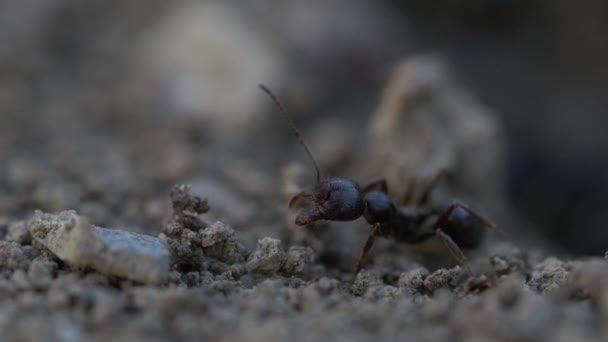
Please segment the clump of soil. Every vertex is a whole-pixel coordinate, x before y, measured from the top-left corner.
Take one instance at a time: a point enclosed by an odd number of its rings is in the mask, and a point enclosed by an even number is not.
[[[38,214],[29,224],[29,231],[23,231],[23,224],[17,222],[0,244],[0,293],[2,320],[0,324],[5,338],[13,340],[24,336],[36,340],[62,340],[67,333],[80,339],[151,339],[156,340],[209,338],[234,340],[271,339],[309,340],[334,336],[356,341],[378,338],[390,340],[407,338],[419,340],[488,339],[507,341],[523,339],[548,340],[571,334],[599,340],[607,333],[602,325],[593,325],[594,319],[608,314],[608,263],[602,258],[566,261],[553,257],[529,262],[522,253],[479,255],[471,260],[474,265],[489,264],[485,286],[471,287],[472,281],[460,267],[430,270],[411,263],[394,279],[390,276],[395,271],[372,263],[350,284],[348,271],[331,270],[313,258],[311,247],[287,246],[279,239],[268,237],[260,239],[254,249],[248,250],[239,240],[239,231],[220,221],[208,224],[201,218],[211,209],[206,200],[192,194],[187,185],[176,185],[171,192],[172,209],[158,239],[170,250],[172,269],[168,280],[158,286],[129,281],[107,269],[75,268],[61,256],[34,241],[47,241],[41,232],[70,221],[77,214],[67,213],[60,216]],[[374,253],[398,258],[400,252],[378,249]],[[90,328],[93,326],[113,326],[111,330]]]
[[[430,263],[421,251],[405,251],[392,240],[378,239],[363,271],[350,283],[352,272],[370,227],[361,221],[295,226],[296,209],[287,208],[288,198],[312,183],[311,168],[293,165],[283,168],[283,189],[278,169],[297,158],[290,146],[301,150],[295,140],[283,145],[273,125],[257,131],[250,122],[264,124],[265,98],[253,91],[237,101],[227,87],[221,88],[222,112],[174,116],[157,92],[163,86],[144,76],[132,81],[118,54],[125,52],[107,43],[118,38],[126,50],[136,32],[115,34],[129,28],[144,8],[119,5],[105,17],[111,24],[85,22],[82,28],[99,28],[99,35],[79,35],[84,30],[62,27],[63,19],[76,21],[68,1],[55,11],[29,11],[30,6],[19,7],[40,21],[25,31],[46,41],[48,25],[52,53],[32,43],[22,46],[36,58],[16,58],[2,70],[20,70],[1,78],[0,129],[0,206],[0,332],[6,341],[155,341],[190,340],[256,341],[485,340],[500,341],[607,340],[608,330],[602,323],[608,316],[608,260],[600,258],[570,260],[537,242],[517,247],[491,235],[484,245],[467,255],[477,275],[472,279],[449,259]],[[307,128],[325,174],[348,176],[362,183],[370,177],[387,176],[392,197],[399,198],[409,180],[428,177],[439,168],[454,169],[456,182],[438,189],[438,196],[460,190],[481,202],[482,209],[502,214],[501,227],[516,236],[519,226],[503,197],[505,144],[499,119],[447,75],[439,60],[425,57],[403,62],[394,74],[367,128],[344,115]],[[186,73],[179,72],[181,91],[171,92],[171,100],[199,101]],[[231,103],[256,112],[241,122]],[[99,53],[99,60],[79,60]],[[128,90],[115,85],[134,83]],[[208,66],[218,66],[215,54]],[[329,74],[346,74],[340,67]],[[223,28],[222,20],[209,23]],[[341,34],[329,40],[344,41]]]

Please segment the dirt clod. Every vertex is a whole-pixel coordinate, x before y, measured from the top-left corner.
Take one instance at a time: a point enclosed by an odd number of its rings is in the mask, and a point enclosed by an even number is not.
[[[267,237],[262,239],[258,240],[256,250],[251,255],[247,263],[247,271],[252,272],[270,274],[278,272],[285,262],[286,256],[283,250],[281,241],[277,239]]]
[[[425,279],[429,276],[429,272],[426,268],[420,267],[422,268],[417,268],[407,272],[405,272],[400,275],[398,280],[399,286],[402,286],[411,288],[416,289],[422,288],[425,284],[424,285]]]
[[[27,223],[24,221],[18,221],[10,224],[7,231],[6,240],[10,241],[14,241],[22,245],[31,243],[31,237],[29,232],[27,228]]]
[[[462,272],[460,266],[455,267],[450,269],[439,269],[435,271],[429,275],[424,279],[424,285],[425,289],[431,292],[444,287],[453,287],[454,285],[453,281],[454,281],[460,276]]]
[[[534,267],[532,271],[531,278],[528,283],[529,286],[540,293],[548,293],[556,290],[563,286],[567,283],[569,272],[565,263],[553,257],[551,257],[546,259]]]
[[[302,273],[307,266],[311,264],[314,260],[314,255],[313,250],[309,247],[295,246],[291,246],[288,250],[286,254],[285,262],[282,266],[283,271],[288,274],[297,274]]]
[[[10,270],[25,269],[27,268],[30,261],[30,259],[27,254],[24,250],[21,245],[15,242],[4,241],[0,241],[0,267],[4,269],[5,268]]]
[[[235,263],[241,260],[244,253],[244,248],[235,238],[235,232],[231,227],[219,221],[217,221],[206,228],[200,231],[201,238],[201,244],[206,255],[230,264]]]

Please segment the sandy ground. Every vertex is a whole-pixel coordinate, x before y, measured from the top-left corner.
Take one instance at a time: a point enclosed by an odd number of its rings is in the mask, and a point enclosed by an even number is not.
[[[368,229],[362,221],[299,227],[292,224],[298,209],[287,209],[287,199],[312,181],[312,168],[307,164],[280,152],[275,155],[285,165],[270,173],[245,155],[223,156],[220,148],[201,145],[191,128],[160,117],[148,117],[143,128],[133,118],[111,123],[96,120],[84,121],[67,114],[62,121],[50,116],[27,122],[27,131],[18,130],[25,123],[13,118],[2,138],[8,142],[0,199],[3,215],[0,221],[0,323],[3,340],[43,341],[172,340],[266,341],[273,340],[316,341],[322,339],[351,341],[386,340],[481,341],[606,340],[608,309],[608,263],[603,259],[573,260],[551,254],[545,245],[526,238],[514,221],[498,222],[509,233],[507,238],[489,232],[485,244],[468,254],[476,276],[472,278],[448,258],[429,257],[428,252],[406,249],[391,240],[379,239],[365,268],[353,283],[348,282]],[[493,212],[501,212],[500,176],[481,179],[475,176],[481,167],[491,170],[500,164],[500,127],[488,110],[468,100],[469,96],[450,82],[431,59],[405,62],[406,77],[398,72],[386,88],[381,104],[369,126],[371,143],[390,184],[399,182],[409,161],[431,168],[440,160],[458,170],[456,185],[479,190],[476,199]],[[155,246],[171,257],[169,264],[125,242],[126,257],[113,247],[120,239],[101,245],[86,235],[61,237],[60,230],[74,232],[92,225],[141,232],[160,242]],[[404,150],[401,133],[394,135],[394,123],[412,120],[411,109],[403,111],[400,96],[418,104],[413,109],[425,113],[415,128],[451,141],[437,145],[434,138]],[[447,108],[459,108],[458,103],[468,104],[457,115],[467,115],[468,126],[436,119]],[[454,156],[472,149],[478,161],[472,172]],[[366,163],[342,148],[345,160],[354,160],[352,169],[365,169]],[[111,138],[97,128],[107,127],[116,134]],[[399,85],[404,76],[412,87],[404,90]],[[294,138],[284,145],[300,149]],[[436,149],[430,157],[419,149]],[[437,191],[441,195],[450,191],[446,185]],[[193,185],[170,185],[183,180]],[[416,102],[418,91],[427,97]],[[55,215],[66,208],[76,211]]]
[[[0,32],[0,41],[12,43],[0,55],[0,341],[284,341],[368,341],[372,340],[455,341],[604,341],[608,339],[608,263],[603,256],[575,259],[534,234],[530,226],[520,219],[506,197],[507,145],[504,122],[452,76],[449,67],[435,56],[407,56],[391,48],[391,32],[403,32],[399,22],[359,1],[357,6],[303,8],[286,6],[278,17],[286,29],[277,31],[259,10],[256,19],[269,24],[256,31],[228,5],[190,5],[165,13],[165,5],[153,0],[145,10],[135,1],[81,3],[67,0],[41,6],[10,6],[0,17],[11,29]],[[449,170],[454,177],[436,187],[433,202],[455,197],[472,205],[507,232],[505,237],[488,229],[482,246],[466,252],[476,276],[472,277],[453,261],[439,241],[409,247],[379,237],[365,266],[353,284],[349,281],[370,228],[364,221],[320,223],[300,228],[293,223],[299,209],[286,206],[293,194],[312,187],[315,171],[271,102],[255,85],[266,81],[290,109],[325,175],[349,176],[361,183],[382,175],[396,203],[414,185],[416,194],[440,168]],[[296,24],[325,14],[332,19],[304,33]],[[349,35],[352,22],[379,30]],[[232,39],[218,42],[205,33],[223,31]],[[392,58],[400,60],[390,72],[379,67]],[[81,15],[93,12],[95,20],[83,20]],[[282,68],[297,67],[288,78]],[[355,69],[360,77],[357,83],[350,79]]]

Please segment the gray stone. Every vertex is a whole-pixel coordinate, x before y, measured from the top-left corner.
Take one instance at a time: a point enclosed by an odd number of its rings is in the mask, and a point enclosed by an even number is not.
[[[49,250],[59,258],[70,265],[78,267],[88,267],[107,275],[113,275],[144,283],[163,283],[168,279],[170,260],[169,253],[166,247],[155,237],[129,232],[123,230],[102,228],[91,225],[86,218],[79,216],[75,211],[64,211],[57,215],[47,214],[37,211],[29,226],[29,230],[34,240]]]
[[[373,165],[381,169],[381,174],[387,179],[389,186],[399,187],[416,177],[431,178],[439,169],[447,169],[454,173],[457,188],[490,207],[500,193],[504,183],[505,141],[501,122],[498,116],[490,109],[481,104],[479,100],[452,77],[448,69],[440,59],[430,56],[420,56],[405,58],[394,71],[381,97],[379,105],[371,119],[369,130],[371,137],[370,141],[376,161]]]

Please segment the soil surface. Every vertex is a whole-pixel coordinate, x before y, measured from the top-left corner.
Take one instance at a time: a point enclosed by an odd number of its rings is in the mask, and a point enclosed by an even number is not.
[[[0,52],[0,335],[1,341],[283,341],[359,341],[382,340],[445,341],[607,341],[608,333],[608,262],[604,257],[572,258],[535,234],[515,213],[506,196],[506,142],[504,125],[499,116],[452,76],[449,66],[435,56],[400,54],[366,35],[342,36],[337,28],[319,26],[315,34],[286,29],[279,34],[268,25],[253,31],[231,6],[209,1],[168,14],[162,2],[152,1],[145,11],[134,0],[108,4],[92,0],[84,9],[78,1],[57,1],[47,7],[11,6],[14,17],[27,18],[27,29],[17,21],[2,20],[11,25],[14,34],[0,37],[14,47]],[[255,85],[265,81],[287,105],[321,168],[322,175],[349,176],[363,184],[378,176],[385,177],[396,204],[409,193],[415,198],[438,171],[447,170],[451,175],[433,190],[432,203],[457,199],[472,205],[507,234],[485,229],[483,244],[465,252],[475,276],[456,263],[440,240],[410,247],[378,237],[363,270],[351,284],[350,279],[371,227],[362,220],[346,222],[320,222],[301,227],[293,223],[301,207],[287,208],[291,196],[314,187],[314,169],[272,102]],[[319,84],[345,85],[344,74],[360,69],[374,89],[354,83],[326,96]],[[383,16],[359,3],[338,25],[349,28],[348,17],[363,25]],[[324,54],[335,41],[348,42],[342,49],[362,58],[343,64],[342,55]],[[385,80],[378,82],[377,70],[366,68],[399,55]],[[289,88],[280,68],[291,63],[304,66]],[[223,45],[212,39],[197,41],[202,34],[219,30],[236,42]],[[295,19],[318,12],[286,9],[285,17]],[[306,79],[310,70],[322,71],[327,78]],[[374,35],[386,37],[394,26],[388,25]],[[82,13],[97,12],[94,20],[83,20]],[[323,70],[317,57],[336,67]],[[314,51],[294,58],[288,51]],[[170,53],[184,47],[193,48],[181,54]],[[203,21],[195,14],[214,13]]]

